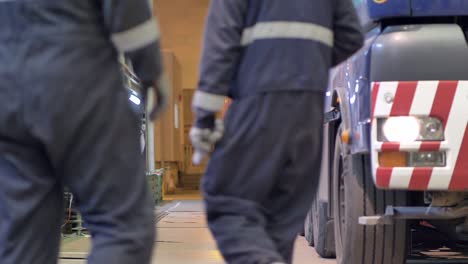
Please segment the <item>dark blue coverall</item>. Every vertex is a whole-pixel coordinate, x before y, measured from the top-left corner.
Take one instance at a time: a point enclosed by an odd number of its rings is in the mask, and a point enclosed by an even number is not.
[[[225,134],[214,150],[202,183],[209,226],[226,261],[231,264],[254,264],[291,263],[294,241],[301,228],[317,187],[321,161],[324,97],[330,68],[344,61],[363,45],[363,37],[358,19],[351,0],[212,0],[205,35],[199,87],[194,97],[193,106],[200,115],[221,110],[226,95],[234,99],[225,119]]]
[[[78,207],[93,238],[92,250],[87,263],[138,264],[149,263],[154,243],[154,209],[145,180],[139,140],[139,117],[131,108],[127,92],[124,88],[118,57],[119,52],[126,53],[132,60],[136,74],[146,83],[154,82],[162,74],[157,27],[147,0],[13,0],[0,2],[0,264],[48,264],[57,262],[60,239],[60,227],[63,221],[63,187],[68,186],[75,196]]]

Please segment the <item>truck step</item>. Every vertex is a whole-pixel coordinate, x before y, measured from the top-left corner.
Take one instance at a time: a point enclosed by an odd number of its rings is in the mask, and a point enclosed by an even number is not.
[[[363,216],[359,217],[359,224],[362,225],[371,226],[387,224],[385,222],[385,217],[383,216]]]

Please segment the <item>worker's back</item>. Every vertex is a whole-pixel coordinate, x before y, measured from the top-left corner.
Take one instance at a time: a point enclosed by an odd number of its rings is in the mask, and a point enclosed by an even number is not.
[[[336,45],[349,45],[353,50],[346,55],[358,48],[363,37],[340,31],[339,23],[348,24],[352,27],[356,27],[357,18],[355,14],[344,16],[339,13],[347,14],[353,8],[349,1],[337,0],[301,0],[279,1],[262,0],[248,1],[238,0],[231,3],[229,8],[221,4],[214,4],[210,12],[209,21],[217,21],[216,17],[226,16],[230,19],[220,20],[221,25],[212,22],[207,25],[207,34],[205,40],[205,52],[203,56],[200,89],[206,91],[215,86],[221,87],[215,93],[224,94],[227,89],[231,97],[238,98],[259,92],[278,91],[302,91],[306,90],[319,91],[324,91],[327,85],[329,68],[341,60],[334,56]],[[230,69],[224,66],[229,63],[220,59],[225,55],[217,54],[217,46],[228,47],[222,52],[229,52],[233,57],[240,53],[237,63],[240,64],[232,74],[232,80],[218,78]],[[350,34],[350,39],[346,39],[346,43],[336,43],[336,35],[340,36]],[[220,67],[204,67],[215,61]]]
[[[14,28],[9,25],[2,24],[2,28],[0,35],[5,36],[12,33],[18,36],[28,35],[37,37],[39,36],[56,37],[65,35],[68,37],[73,36],[76,38],[83,38],[90,35],[94,37],[101,36],[105,30],[103,16],[101,10],[101,1],[79,0],[65,0],[61,1],[43,0],[12,0],[10,1],[2,1],[1,13],[0,17],[14,24]],[[21,29],[21,31],[10,31],[13,29]]]
[[[237,89],[241,89],[240,94],[247,93],[254,87],[262,91],[279,90],[320,90],[325,89],[328,75],[328,68],[330,67],[333,42],[333,6],[333,1],[327,0],[318,0],[314,1],[304,0],[282,1],[250,1],[247,15],[246,28],[243,35],[242,44],[246,47],[244,56],[239,69]],[[263,34],[265,39],[260,38]]]
[[[118,74],[119,68],[116,58],[117,54],[104,23],[102,13],[97,1],[81,0],[54,1],[48,0],[32,0],[30,1],[11,1],[1,2],[0,15],[1,28],[0,33],[0,43],[6,52],[0,56],[0,60],[5,61],[4,56],[14,56],[19,64],[11,63],[2,67],[8,67],[10,72],[14,72],[19,80],[34,79],[37,84],[43,80],[48,82],[60,77],[63,81],[74,82],[72,76],[79,76],[81,80],[90,78],[92,73],[101,70],[103,65],[112,66],[106,70],[113,75]],[[53,87],[48,87],[50,93]],[[7,47],[8,44],[16,48]],[[65,87],[54,87],[58,89]]]

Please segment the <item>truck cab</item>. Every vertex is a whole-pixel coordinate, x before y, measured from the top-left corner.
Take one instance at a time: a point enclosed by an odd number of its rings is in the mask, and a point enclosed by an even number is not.
[[[460,0],[353,0],[366,34],[365,46],[352,57],[331,71],[324,128],[324,148],[319,190],[305,223],[305,235],[310,244],[314,244],[318,253],[324,257],[336,256],[339,264],[395,264],[406,263],[410,247],[411,227],[424,221],[432,227],[447,231],[453,241],[464,241],[468,236],[468,228],[465,223],[468,215],[468,161],[468,69],[465,65],[468,60],[468,47],[466,35],[468,27],[468,1]]]

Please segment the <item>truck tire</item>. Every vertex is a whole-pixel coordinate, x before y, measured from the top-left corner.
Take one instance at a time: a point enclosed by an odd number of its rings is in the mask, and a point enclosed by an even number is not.
[[[319,256],[323,258],[335,258],[335,241],[334,233],[333,220],[328,219],[328,205],[324,202],[320,201],[317,196],[312,206],[311,217],[312,218],[313,234],[314,247]]]
[[[311,215],[312,211],[310,210],[304,222],[304,236],[309,246],[313,247],[314,246],[313,225]]]
[[[407,205],[406,193],[402,192],[378,190],[375,186],[370,171],[370,159],[368,155],[350,155],[343,151],[343,145],[341,141],[340,133],[338,133],[335,146],[334,162],[332,171],[334,184],[333,188],[334,192],[333,206],[335,225],[335,236],[337,264],[401,264],[406,263],[407,249],[407,221],[395,221],[393,225],[377,226],[367,226],[359,225],[358,221],[360,216],[369,216],[383,214],[387,205],[402,206]]]

